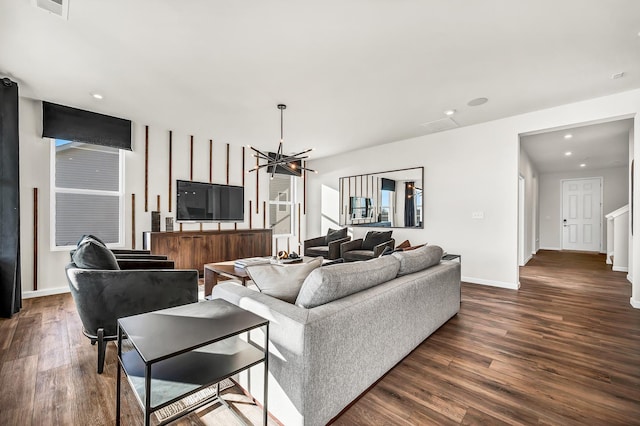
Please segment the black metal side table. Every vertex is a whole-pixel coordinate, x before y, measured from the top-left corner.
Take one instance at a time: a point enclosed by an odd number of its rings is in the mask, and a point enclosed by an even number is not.
[[[216,299],[118,319],[118,362],[116,400],[116,425],[120,424],[121,371],[123,370],[143,410],[145,426],[150,425],[150,414],[264,361],[264,385],[263,424],[267,426],[268,372],[268,353],[269,321],[221,299]],[[193,406],[162,421],[159,425],[167,424],[207,404],[218,401],[230,409],[240,421],[244,422],[219,394],[219,385],[215,394]],[[265,335],[262,347],[251,340],[250,331],[261,327]],[[123,340],[128,340],[133,346],[133,350],[123,351]]]

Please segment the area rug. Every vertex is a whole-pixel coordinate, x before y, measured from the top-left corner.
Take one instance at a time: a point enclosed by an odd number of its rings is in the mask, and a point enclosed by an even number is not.
[[[163,421],[198,404],[202,401],[215,395],[216,395],[216,384],[203,389],[166,407],[154,412],[154,414],[159,422]],[[230,388],[234,386],[234,382],[229,379],[225,379],[220,382],[220,391]]]

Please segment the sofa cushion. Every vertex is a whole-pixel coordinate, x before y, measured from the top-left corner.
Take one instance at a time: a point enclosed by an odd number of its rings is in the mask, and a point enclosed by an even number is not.
[[[343,229],[335,230],[330,228],[327,233],[327,234],[325,238],[325,243],[327,246],[330,242],[347,237],[347,228],[341,228]]]
[[[95,239],[90,236],[84,236],[81,240],[72,256],[72,260],[78,268],[85,269],[110,270],[120,270],[118,263],[114,254],[100,241]]]
[[[390,240],[391,239],[392,231],[369,231],[366,235],[362,243],[362,250],[373,250],[375,246],[376,246]]]
[[[400,261],[400,267],[398,272],[398,276],[410,274],[423,270],[440,263],[442,257],[443,251],[441,247],[434,245],[429,245],[413,250],[395,252],[391,255]]]
[[[313,247],[310,247],[306,249],[306,253],[305,254],[306,256],[323,257],[328,257],[329,250],[329,246],[317,246]]]
[[[396,277],[400,266],[398,260],[391,256],[386,256],[362,262],[346,263],[332,265],[314,270],[305,280],[295,302],[299,306],[305,308],[312,308],[350,295],[390,280]]]
[[[322,265],[323,257],[318,257],[309,262],[295,265],[260,265],[250,266],[245,269],[247,273],[253,281],[259,291],[273,297],[290,303],[294,303],[303,284],[308,275],[315,269]]]
[[[82,236],[77,243],[76,246],[78,246],[86,239],[92,239],[103,246],[106,247],[106,242],[105,244],[102,240],[95,236],[90,234],[86,234]]]

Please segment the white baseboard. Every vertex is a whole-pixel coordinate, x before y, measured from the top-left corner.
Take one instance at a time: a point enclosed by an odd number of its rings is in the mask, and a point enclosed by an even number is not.
[[[475,284],[478,284],[490,286],[504,288],[517,290],[519,286],[518,283],[511,283],[496,281],[477,278],[469,277],[464,277],[464,276],[460,278],[464,282]]]
[[[26,299],[46,296],[65,293],[71,292],[70,291],[69,287],[60,287],[56,288],[48,289],[33,291],[24,291],[22,294],[22,299]]]
[[[558,247],[540,247],[539,250],[548,250],[557,251],[561,251],[562,249]]]
[[[626,277],[629,282],[632,283],[633,283],[633,279],[631,275],[629,274],[627,274],[627,277]]]
[[[612,267],[612,271],[623,272],[628,272],[628,267],[614,266]]]
[[[630,299],[630,302],[631,306],[637,309],[640,309],[640,300],[636,299],[635,300],[632,296]]]

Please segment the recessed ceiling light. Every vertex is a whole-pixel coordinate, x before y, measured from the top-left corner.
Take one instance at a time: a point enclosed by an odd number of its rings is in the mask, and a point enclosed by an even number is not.
[[[587,166],[586,165],[585,163],[581,163],[580,166],[581,167],[583,168]]]
[[[618,79],[624,77],[625,73],[623,72],[620,72],[612,74],[610,78],[613,80]]]
[[[570,139],[574,136],[571,134],[565,134],[564,137],[564,139]]]
[[[450,116],[454,115],[456,112],[456,110],[454,109],[448,109],[450,110],[445,110],[444,113],[445,115]]]
[[[98,93],[91,93],[91,96],[96,99],[101,100],[103,99],[103,95],[102,95]]]
[[[568,151],[563,154],[566,156],[571,156],[572,154],[572,152],[570,151]]]
[[[488,102],[488,98],[483,97],[479,97],[469,101],[467,104],[469,106],[479,106],[484,104]]]

